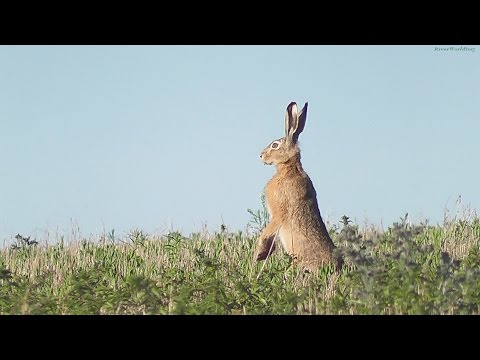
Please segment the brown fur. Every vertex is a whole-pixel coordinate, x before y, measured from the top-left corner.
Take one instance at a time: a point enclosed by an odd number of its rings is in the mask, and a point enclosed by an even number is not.
[[[274,240],[279,240],[286,252],[299,262],[301,266],[310,271],[314,271],[323,265],[333,263],[339,267],[333,256],[334,245],[330,237],[323,221],[318,207],[315,189],[309,177],[302,167],[300,152],[296,139],[303,128],[306,118],[306,104],[303,115],[303,124],[295,126],[301,129],[296,133],[291,128],[291,122],[286,121],[286,137],[275,140],[261,152],[261,158],[265,164],[276,164],[276,173],[266,186],[266,199],[271,221],[262,232],[259,237],[255,254],[257,260],[265,260],[274,247]],[[297,104],[291,103],[287,109],[287,119],[289,116],[289,108]],[[272,149],[272,144],[276,142],[279,146]]]

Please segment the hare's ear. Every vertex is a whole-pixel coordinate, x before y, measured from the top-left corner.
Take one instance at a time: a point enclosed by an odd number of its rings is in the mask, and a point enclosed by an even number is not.
[[[285,120],[285,138],[288,142],[292,142],[293,140],[292,136],[296,128],[298,121],[298,112],[297,105],[295,102],[291,102],[287,107],[286,111]]]
[[[293,144],[297,143],[299,134],[303,131],[306,122],[308,103],[307,101],[299,114],[296,102],[291,102],[287,108],[285,122],[285,136],[288,142],[293,143]]]
[[[298,139],[298,136],[303,132],[306,122],[308,106],[308,102],[306,102],[299,115],[298,116],[298,122],[297,127],[294,134],[294,139],[295,143]]]

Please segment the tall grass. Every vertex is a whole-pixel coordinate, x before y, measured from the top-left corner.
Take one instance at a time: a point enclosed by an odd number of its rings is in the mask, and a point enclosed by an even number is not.
[[[406,215],[383,231],[371,226],[361,228],[344,217],[342,224],[329,228],[338,252],[345,258],[345,266],[339,273],[328,267],[313,273],[305,273],[278,247],[266,263],[256,263],[252,257],[257,232],[229,233],[224,227],[214,234],[196,233],[186,237],[177,232],[154,236],[135,229],[123,239],[102,236],[101,241],[79,240],[65,244],[62,240],[52,245],[40,244],[19,234],[15,244],[0,250],[0,314],[478,314],[480,309],[480,222],[476,214],[469,212],[446,218],[442,225],[412,224]],[[265,220],[258,211],[258,225],[256,231],[260,230]]]

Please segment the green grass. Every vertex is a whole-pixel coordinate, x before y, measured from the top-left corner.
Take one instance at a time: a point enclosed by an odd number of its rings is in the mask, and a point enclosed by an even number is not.
[[[136,230],[120,241],[112,235],[95,242],[82,240],[66,244],[62,241],[53,245],[39,244],[28,238],[17,236],[15,245],[0,250],[0,314],[478,314],[480,310],[480,222],[477,216],[445,221],[444,225],[410,224],[405,216],[384,231],[371,227],[360,228],[345,219],[343,225],[329,228],[339,254],[345,258],[345,267],[337,274],[330,268],[322,268],[316,273],[304,273],[279,247],[266,262],[253,262],[252,257],[256,236],[243,233],[230,233],[224,230],[214,234],[191,234],[188,238],[175,231],[164,236],[152,236]]]

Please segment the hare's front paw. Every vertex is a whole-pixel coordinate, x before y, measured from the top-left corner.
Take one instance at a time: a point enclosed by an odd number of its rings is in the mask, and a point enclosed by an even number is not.
[[[275,248],[274,237],[275,239],[275,234],[274,234],[267,237],[260,237],[257,243],[256,249],[254,254],[254,258],[258,261],[264,260],[272,253]]]

